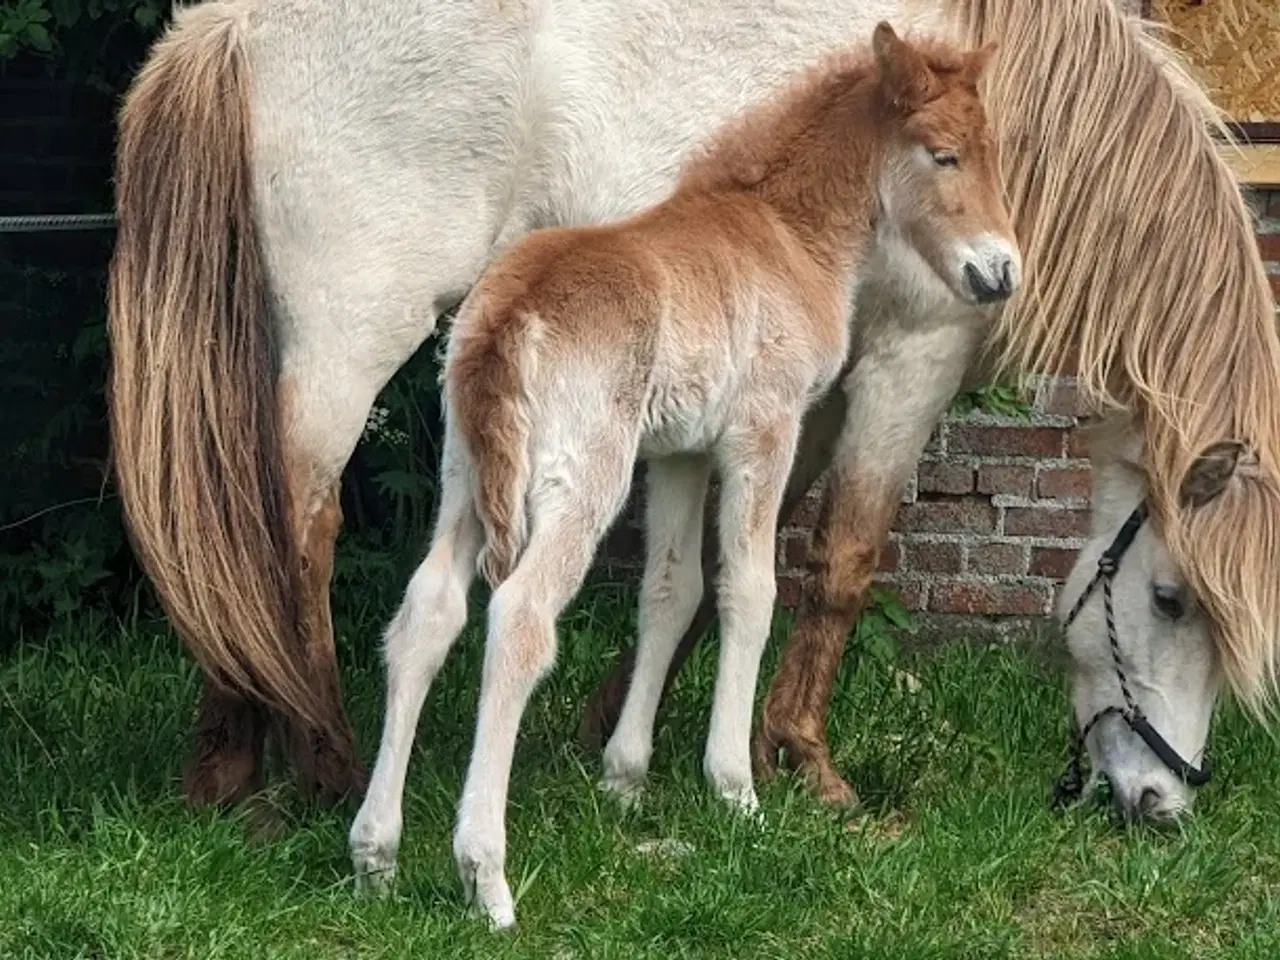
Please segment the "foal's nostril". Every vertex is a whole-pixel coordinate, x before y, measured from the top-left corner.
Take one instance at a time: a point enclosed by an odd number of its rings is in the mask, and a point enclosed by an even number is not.
[[[1012,259],[1006,259],[1003,263],[1001,273],[1001,291],[1006,297],[1012,294],[1014,287]]]
[[[1013,285],[1011,261],[1005,259],[1001,267],[997,268],[991,280],[972,262],[966,263],[964,269],[965,277],[977,301],[984,304],[1004,300],[1012,293]]]

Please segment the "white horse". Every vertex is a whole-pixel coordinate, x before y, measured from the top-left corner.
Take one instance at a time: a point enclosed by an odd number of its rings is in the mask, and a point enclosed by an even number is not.
[[[730,116],[765,96],[797,68],[887,19],[902,29],[1000,45],[984,86],[1027,270],[1023,290],[1005,309],[993,342],[1022,367],[1051,371],[1075,349],[1087,394],[1103,410],[1131,415],[1142,472],[1114,469],[1100,450],[1095,525],[1068,592],[1070,600],[1138,501],[1152,507],[1113,584],[1117,648],[1133,698],[1180,756],[1197,762],[1222,676],[1252,705],[1272,690],[1280,605],[1280,377],[1280,344],[1246,209],[1211,137],[1212,109],[1167,53],[1109,0],[679,0],[455,0],[433,3],[212,0],[178,12],[123,107],[117,176],[119,233],[111,280],[112,414],[119,487],[135,544],[173,620],[209,675],[187,795],[201,801],[237,800],[259,784],[265,704],[288,717],[290,752],[309,785],[332,797],[363,784],[339,694],[328,602],[339,480],[378,392],[505,245],[538,225],[595,223],[628,215],[663,196],[689,152]],[[832,466],[828,500],[803,610],[764,710],[757,753],[767,768],[782,748],[830,800],[853,795],[829,763],[824,722],[833,677],[900,491],[940,413],[979,361],[988,325],[953,304],[926,264],[885,269],[858,293],[859,359],[833,398],[809,419],[800,462]],[[1088,752],[1127,808],[1161,816],[1190,804],[1191,791],[1117,714],[1091,727]],[[1069,628],[1079,722],[1122,699],[1096,589]],[[1216,498],[1179,499],[1210,443],[1239,441],[1251,468],[1218,477]]]

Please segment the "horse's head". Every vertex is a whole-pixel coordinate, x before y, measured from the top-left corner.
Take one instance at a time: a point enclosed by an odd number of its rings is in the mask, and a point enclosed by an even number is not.
[[[977,306],[1006,300],[1020,285],[1021,263],[1011,215],[998,173],[995,148],[978,90],[979,80],[995,48],[993,43],[969,53],[939,52],[909,44],[898,37],[886,22],[876,27],[872,44],[879,72],[880,103],[890,144],[879,188],[881,238],[914,253],[960,300]]]
[[[1095,485],[1093,531],[1067,581],[1058,612],[1066,621],[1067,644],[1072,660],[1071,686],[1076,720],[1083,732],[1094,776],[1108,781],[1117,810],[1128,820],[1170,820],[1192,806],[1194,785],[1209,773],[1204,757],[1213,710],[1224,679],[1211,620],[1171,556],[1155,518],[1135,513],[1147,495],[1146,477],[1138,465],[1142,448],[1135,432],[1099,434],[1094,443]],[[1197,460],[1184,486],[1190,498],[1213,499],[1232,478],[1239,450],[1225,443]],[[1105,571],[1110,568],[1110,623]]]

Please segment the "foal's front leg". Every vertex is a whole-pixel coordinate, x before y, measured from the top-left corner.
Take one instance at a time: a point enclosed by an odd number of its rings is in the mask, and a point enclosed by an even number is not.
[[[768,639],[776,591],[775,568],[775,528],[800,428],[799,417],[727,439],[721,455],[722,486],[720,499],[721,571],[718,586],[718,611],[722,626],[720,655],[703,770],[722,798],[743,809],[754,812],[758,805],[752,777],[750,744],[752,713],[761,657]]]
[[[844,425],[847,401],[843,388],[838,385],[830,390],[827,396],[807,413],[802,423],[801,437],[779,515],[784,520],[791,515],[830,463],[833,447]],[[579,724],[578,739],[589,750],[598,749],[611,735],[625,700],[635,663],[636,647],[624,649],[618,662],[587,701]],[[689,654],[716,620],[715,594],[705,594],[677,647],[669,665],[660,700],[665,696]],[[708,514],[703,527],[702,574],[704,582],[714,579],[717,568],[719,534],[712,520],[714,514]]]
[[[648,470],[645,530],[646,565],[639,598],[637,652],[633,674],[617,726],[603,754],[604,787],[628,801],[637,797],[647,773],[652,752],[654,719],[664,690],[669,667],[682,635],[689,629],[704,593],[701,556],[704,506],[710,474],[710,460],[702,455],[671,457],[653,461]]]

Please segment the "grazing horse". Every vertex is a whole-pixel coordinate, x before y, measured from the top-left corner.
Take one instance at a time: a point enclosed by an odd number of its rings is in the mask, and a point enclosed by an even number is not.
[[[1097,556],[1140,500],[1152,507],[1113,584],[1114,622],[1134,695],[1184,758],[1198,755],[1220,682],[1181,687],[1177,662],[1191,656],[1255,706],[1272,690],[1280,609],[1280,377],[1280,351],[1267,284],[1242,198],[1212,139],[1214,111],[1171,54],[1109,0],[709,0],[452,2],[208,0],[179,10],[141,72],[122,109],[116,179],[118,234],[110,281],[111,417],[118,485],[133,543],[172,621],[207,675],[185,791],[194,802],[234,802],[260,786],[263,739],[275,713],[305,787],[335,798],[364,784],[340,697],[328,596],[341,476],[377,394],[500,250],[535,226],[595,223],[633,214],[668,193],[685,158],[730,116],[767,96],[798,68],[884,19],[974,46],[999,41],[983,87],[1025,266],[1024,283],[983,342],[970,315],[941,290],[921,293],[922,265],[876,277],[857,292],[857,363],[806,420],[791,484],[793,492],[830,464],[828,491],[800,616],[765,705],[758,754],[802,768],[832,800],[853,795],[829,763],[824,716],[848,626],[857,613],[900,490],[949,398],[990,359],[1051,373],[1074,351],[1087,398],[1124,422],[1135,441],[1099,452],[1094,529],[1066,595],[1074,603]],[[1191,795],[1116,716],[1089,731],[1090,756],[1122,796],[1157,813],[1188,802]],[[1077,709],[1120,702],[1102,617],[1105,595],[1093,590],[1069,628]],[[1249,468],[1228,475],[1216,499],[1183,503],[1178,492],[1212,443],[1241,442]],[[1140,448],[1140,473],[1107,469],[1106,450]],[[622,697],[608,695],[594,715],[616,714]]]
[[[534,687],[555,661],[557,619],[585,578],[601,541],[627,501],[637,458],[648,461],[647,558],[640,604],[637,673],[605,757],[606,788],[633,797],[647,774],[655,712],[669,662],[703,595],[700,559],[703,508],[713,467],[721,477],[717,528],[724,547],[716,604],[725,625],[703,769],[719,796],[740,809],[757,809],[750,755],[752,707],[759,665],[773,613],[777,516],[805,413],[834,384],[850,348],[849,301],[873,259],[922,261],[962,304],[972,307],[1004,301],[1016,289],[1021,269],[976,83],[992,48],[966,54],[946,44],[906,44],[882,21],[867,42],[830,58],[720,132],[687,166],[669,199],[609,226],[549,227],[519,239],[480,277],[453,324],[444,370],[446,410],[440,514],[430,551],[414,576],[387,637],[388,703],[380,756],[350,839],[357,875],[382,887],[396,865],[407,762],[424,696],[467,620],[467,592],[479,566],[493,590],[475,742],[460,805],[453,849],[467,893],[499,928],[515,924],[514,904],[505,875],[505,805],[519,722]]]

